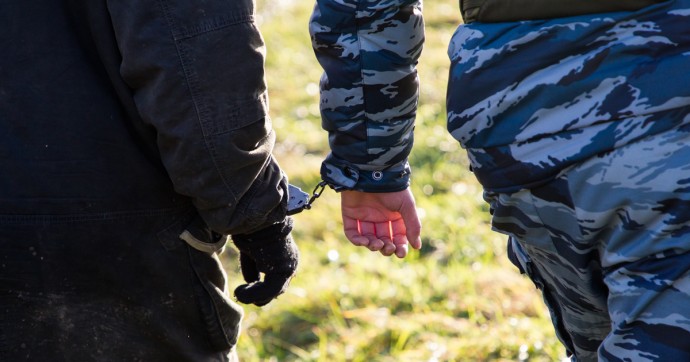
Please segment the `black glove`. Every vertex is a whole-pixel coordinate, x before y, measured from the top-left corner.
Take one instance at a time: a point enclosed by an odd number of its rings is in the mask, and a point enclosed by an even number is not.
[[[235,297],[242,303],[263,306],[281,294],[286,290],[290,280],[294,274],[298,265],[299,251],[290,234],[293,224],[292,218],[288,217],[281,223],[275,224],[250,234],[244,234],[232,235],[232,239],[240,252],[240,264],[243,277],[248,284],[241,285],[235,289]],[[264,273],[264,280],[261,281],[260,273]]]

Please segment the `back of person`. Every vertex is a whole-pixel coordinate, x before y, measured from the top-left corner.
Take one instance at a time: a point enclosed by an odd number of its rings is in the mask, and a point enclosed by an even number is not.
[[[472,22],[459,26],[449,48],[451,64],[448,98],[448,128],[468,153],[474,171],[492,211],[492,229],[508,236],[508,258],[541,289],[556,332],[572,361],[666,361],[690,359],[689,290],[687,281],[690,261],[687,172],[690,155],[690,72],[690,0],[654,1],[599,2],[601,6],[615,5],[600,12],[580,12],[579,6],[590,1],[567,2],[554,16],[546,16],[545,8],[531,14],[529,8],[503,15],[514,18],[484,19],[477,13]],[[503,1],[485,1],[495,5]],[[502,3],[523,3],[507,0]]]
[[[185,1],[8,1],[0,3],[0,47],[5,50],[0,60],[0,304],[0,361],[226,361],[232,359],[243,311],[226,296],[225,274],[215,251],[222,247],[223,235],[247,233],[273,225],[282,229],[273,245],[290,253],[282,271],[287,281],[296,266],[296,256],[285,215],[287,181],[271,155],[274,138],[267,116],[267,103],[263,72],[263,43],[254,22],[252,1],[211,1],[201,4]],[[193,238],[205,248],[191,248],[180,236],[194,224]]]
[[[154,148],[156,133],[139,120],[129,91],[119,76],[119,57],[112,31],[108,32],[108,19],[104,15],[102,19],[88,18],[65,7],[62,2],[41,1],[32,3],[12,2],[3,4],[1,44],[6,51],[0,61],[0,119],[2,151],[0,159],[0,215],[16,215],[15,219],[52,218],[107,217],[112,213],[151,212],[167,209],[191,207],[188,200],[176,194]],[[101,33],[96,33],[87,27],[87,21],[103,21]]]

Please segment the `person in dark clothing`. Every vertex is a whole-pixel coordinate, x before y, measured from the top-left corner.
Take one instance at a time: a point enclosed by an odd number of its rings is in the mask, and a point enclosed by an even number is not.
[[[218,257],[229,234],[239,249],[242,271],[247,283],[235,289],[235,297],[243,303],[266,304],[285,290],[298,265],[298,251],[290,235],[292,220],[286,216],[287,180],[271,154],[275,138],[267,112],[267,95],[263,72],[264,44],[254,21],[252,0],[222,1],[135,1],[77,0],[28,2],[11,0],[0,5],[0,106],[0,360],[99,361],[233,361],[242,311],[227,295],[224,272]]]

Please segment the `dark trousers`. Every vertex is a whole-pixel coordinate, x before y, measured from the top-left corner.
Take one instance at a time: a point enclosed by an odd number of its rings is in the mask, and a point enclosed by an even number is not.
[[[57,217],[29,216],[0,216],[0,361],[232,361],[242,311],[228,299],[224,292],[225,275],[216,255],[205,254],[189,247],[178,238],[179,232],[189,220],[189,213],[173,215],[165,212],[143,212],[115,215]]]

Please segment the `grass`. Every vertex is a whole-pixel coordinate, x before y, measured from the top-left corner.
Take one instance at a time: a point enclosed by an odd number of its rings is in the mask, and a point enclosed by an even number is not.
[[[297,215],[294,235],[301,249],[301,265],[286,294],[262,308],[247,306],[238,351],[242,361],[538,361],[560,360],[565,355],[554,334],[540,295],[531,282],[520,275],[505,257],[505,237],[490,231],[488,210],[481,197],[481,188],[467,169],[468,163],[464,152],[445,130],[445,96],[448,67],[446,48],[454,29],[460,22],[456,0],[436,0],[425,3],[426,42],[419,69],[422,86],[413,153],[410,158],[413,169],[413,187],[423,224],[423,248],[404,259],[388,258],[350,245],[342,234],[339,213],[339,197],[328,189],[310,211]],[[268,54],[266,63],[271,102],[271,114],[278,137],[275,154],[293,183],[310,192],[319,180],[319,165],[328,150],[326,135],[321,129],[318,108],[318,82],[321,72],[312,52],[307,28],[312,2],[292,0],[268,1],[258,2],[259,22],[266,41]],[[225,256],[230,288],[242,283],[234,251],[230,248]]]

